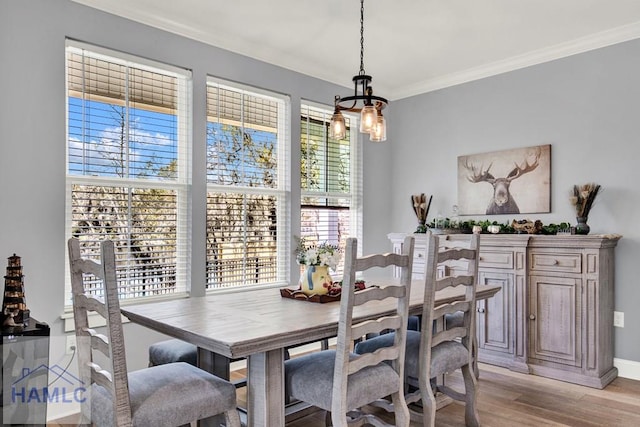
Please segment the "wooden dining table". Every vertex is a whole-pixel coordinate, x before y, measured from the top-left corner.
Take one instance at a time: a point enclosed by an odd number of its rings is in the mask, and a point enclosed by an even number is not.
[[[277,287],[231,293],[214,293],[205,296],[130,305],[121,307],[122,314],[133,322],[170,336],[195,344],[198,348],[198,366],[223,378],[229,379],[229,360],[247,357],[247,423],[248,427],[285,426],[284,365],[285,348],[337,336],[340,302],[319,303],[282,297]],[[365,319],[392,310],[392,301],[378,301],[354,311],[354,319]],[[423,302],[424,280],[412,282],[411,293],[410,314],[421,314]],[[463,297],[461,289],[449,289],[437,293],[436,304],[444,304]],[[486,285],[477,285],[477,300],[485,299],[493,296],[500,290],[500,286]],[[367,281],[367,286],[379,283]]]

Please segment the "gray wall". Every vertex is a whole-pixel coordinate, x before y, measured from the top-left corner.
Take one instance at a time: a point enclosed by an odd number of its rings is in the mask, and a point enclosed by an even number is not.
[[[506,217],[462,217],[478,219],[496,219],[502,222],[516,218],[541,219],[544,223],[575,222],[575,214],[568,198],[573,185],[594,182],[601,184],[604,190],[598,197],[589,217],[590,233],[618,233],[623,235],[616,250],[615,310],[625,312],[625,328],[615,328],[615,358],[640,362],[640,341],[637,326],[640,322],[640,291],[637,262],[640,257],[640,227],[636,225],[640,204],[640,169],[638,161],[640,153],[640,41],[636,40],[516,71],[394,102],[388,118],[391,128],[391,168],[393,175],[389,201],[393,206],[391,228],[395,231],[413,231],[417,223],[408,202],[410,194],[422,192],[435,195],[429,218],[440,212],[448,216],[457,198],[457,156],[551,143],[552,159],[552,213]]]
[[[625,234],[617,249],[616,310],[625,312],[626,328],[616,330],[616,357],[640,362],[640,341],[632,326],[640,320],[635,306],[639,300],[633,263],[640,256],[639,229],[634,224],[639,194],[634,185],[640,173],[636,165],[640,85],[636,80],[640,74],[640,42],[631,42],[416,97],[393,102],[388,112],[389,138],[388,143],[364,145],[364,252],[385,251],[390,247],[385,234],[392,231],[413,231],[416,223],[408,202],[410,194],[423,192],[435,195],[431,213],[447,213],[456,199],[456,159],[459,155],[541,144],[552,144],[552,214],[535,216],[546,222],[572,221],[574,215],[566,197],[573,184],[595,181],[605,186],[589,218],[593,233],[615,232]],[[68,37],[193,70],[194,81],[194,149],[196,161],[205,161],[204,91],[207,74],[287,94],[292,98],[292,131],[294,147],[300,130],[296,114],[301,99],[330,104],[335,94],[345,94],[350,90],[113,16],[64,0],[0,0],[0,259],[16,253],[24,259],[27,302],[34,316],[51,324],[53,337],[62,337],[65,270],[64,200],[65,196],[65,109],[64,42]],[[202,294],[204,273],[204,175],[194,177],[194,225],[193,252],[194,292]],[[161,337],[135,325],[125,326],[129,367],[135,369],[145,366],[147,345]],[[52,341],[51,363],[64,359],[62,338]],[[292,214],[296,231],[298,214],[294,207]],[[293,200],[300,196],[294,185]],[[293,150],[293,165],[299,155]],[[300,182],[295,172],[291,182]]]
[[[64,301],[66,235],[64,225],[66,140],[65,135],[65,37],[70,38],[193,70],[194,88],[194,170],[199,171],[193,178],[193,293],[204,294],[205,240],[205,178],[204,173],[205,143],[205,83],[207,74],[290,95],[292,106],[292,143],[295,148],[299,143],[299,105],[302,99],[331,105],[335,94],[348,92],[348,88],[338,86],[123,19],[65,0],[0,0],[0,177],[1,201],[0,216],[0,259],[16,253],[23,258],[27,303],[34,317],[51,324],[52,331],[51,363],[65,362],[62,316]],[[147,365],[147,345],[160,337],[135,325],[125,325],[129,368],[137,369]],[[365,151],[365,175],[369,173],[367,165],[378,164],[388,155],[388,148],[366,146]],[[377,187],[385,194],[390,183],[379,170],[365,186],[365,192]],[[380,234],[373,241],[386,248],[386,225],[379,229],[365,222],[364,235]],[[294,184],[292,191],[292,209],[293,233],[299,228],[299,211],[295,206],[300,193]],[[367,212],[379,212],[389,208],[380,198],[369,198],[364,207]],[[299,153],[292,149],[292,165],[299,161]],[[294,170],[290,182],[299,182],[299,176]],[[350,84],[350,76],[345,76],[345,84]]]

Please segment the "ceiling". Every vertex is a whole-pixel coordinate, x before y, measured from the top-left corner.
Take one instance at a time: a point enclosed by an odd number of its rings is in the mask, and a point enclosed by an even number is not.
[[[640,37],[640,0],[366,0],[364,15],[364,65],[377,95],[397,99],[485,77]],[[77,2],[222,48],[341,85],[351,87],[351,78],[358,73],[360,66],[360,3],[356,0],[72,0]]]

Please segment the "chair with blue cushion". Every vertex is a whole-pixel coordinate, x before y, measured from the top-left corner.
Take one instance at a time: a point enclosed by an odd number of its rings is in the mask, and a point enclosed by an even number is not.
[[[435,392],[441,392],[454,399],[465,402],[465,421],[467,426],[479,426],[479,419],[476,405],[477,387],[477,379],[473,372],[474,364],[473,342],[475,338],[475,310],[478,262],[479,258],[479,235],[470,235],[466,247],[447,248],[440,245],[440,237],[428,233],[426,276],[421,332],[408,330],[406,356],[406,383],[414,388],[405,397],[408,404],[422,402],[422,412],[417,405],[410,405],[412,419],[421,420],[425,426],[435,426],[436,401]],[[440,306],[434,307],[435,292],[460,285],[465,287],[464,299]],[[376,352],[389,345],[393,338],[384,335],[359,343],[355,349],[356,354]],[[464,392],[458,391],[435,379],[459,369],[463,372]],[[443,327],[442,321],[447,315],[462,316],[462,322]],[[393,404],[383,400],[376,403],[389,411],[396,410]]]
[[[73,300],[74,318],[78,349],[79,375],[87,390],[81,405],[81,424],[92,424],[98,427],[161,426],[183,426],[197,420],[223,415],[226,425],[230,427],[240,427],[240,421],[236,406],[236,394],[234,385],[187,363],[181,362],[146,368],[128,373],[126,362],[123,333],[117,287],[115,254],[113,242],[107,240],[101,243],[101,263],[81,257],[79,240],[72,238],[68,243]],[[106,322],[106,334],[101,334],[88,326],[88,312],[102,316]],[[96,289],[96,284],[102,284],[101,297],[85,291],[85,279]]]
[[[389,395],[395,407],[395,426],[408,427],[410,421],[408,408],[404,398],[404,366],[414,240],[411,235],[405,239],[402,254],[380,254],[357,258],[357,240],[353,238],[346,239],[345,262],[336,349],[322,351],[294,358],[285,362],[285,385],[293,398],[330,412],[332,426],[363,425],[367,423],[378,426],[390,426],[374,415],[360,411],[361,407]],[[401,279],[380,287],[370,287],[358,292],[354,292],[356,273],[376,267],[393,269],[393,265],[401,268]],[[380,332],[391,328],[395,338],[389,347],[374,353],[356,355],[350,351],[353,341],[368,334]],[[371,314],[366,320],[354,320],[353,313],[366,311],[370,306]],[[385,299],[390,311],[381,314],[375,308]]]

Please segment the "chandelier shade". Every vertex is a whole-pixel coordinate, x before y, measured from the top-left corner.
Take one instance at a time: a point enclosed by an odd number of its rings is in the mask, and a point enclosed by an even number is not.
[[[334,101],[335,110],[330,123],[330,136],[337,139],[344,138],[346,132],[344,119],[342,111],[360,113],[360,132],[369,134],[371,142],[381,142],[386,140],[386,120],[382,115],[382,111],[388,104],[387,99],[373,94],[373,89],[371,85],[372,77],[366,74],[364,68],[364,0],[360,0],[361,5],[360,12],[360,67],[359,74],[353,77],[354,89],[354,95],[341,97],[336,95]]]

